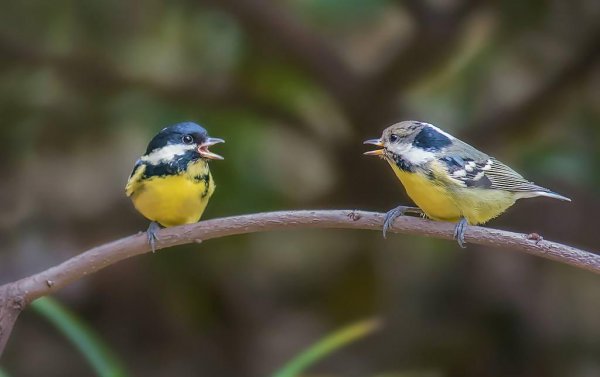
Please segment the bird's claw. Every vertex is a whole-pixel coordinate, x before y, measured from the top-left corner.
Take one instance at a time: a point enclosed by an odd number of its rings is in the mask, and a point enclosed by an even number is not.
[[[456,225],[455,229],[454,230],[454,238],[458,243],[461,248],[466,248],[465,243],[464,235],[465,235],[466,228],[468,224],[467,220],[463,217]]]
[[[156,249],[156,243],[159,239],[159,238],[156,233],[160,229],[160,225],[159,224],[155,222],[151,222],[146,232],[148,242],[150,246],[153,253],[155,253]]]
[[[387,238],[387,232],[392,226],[396,218],[406,215],[407,213],[411,213],[421,215],[423,215],[423,211],[415,207],[399,206],[391,210],[386,213],[383,226],[383,239]]]

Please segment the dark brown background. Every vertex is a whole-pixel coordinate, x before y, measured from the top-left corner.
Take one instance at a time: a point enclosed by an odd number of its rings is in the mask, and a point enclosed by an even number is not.
[[[540,1],[249,0],[193,1],[5,1],[0,1],[0,158],[3,176],[0,188],[0,276],[2,283],[45,269],[87,248],[146,228],[147,222],[134,211],[123,190],[130,169],[152,135],[167,124],[187,120],[197,121],[228,143],[214,150],[227,158],[211,165],[218,186],[205,218],[278,209],[309,208],[359,208],[382,211],[409,200],[385,163],[362,156],[364,139],[376,137],[395,120],[414,119],[431,122],[509,163],[531,180],[574,198],[571,204],[545,199],[523,200],[489,226],[522,232],[537,232],[550,239],[593,250],[600,244],[598,228],[600,169],[600,3],[594,0]],[[461,251],[453,242],[395,235],[385,242],[378,233],[354,231],[292,231],[230,238],[170,250],[121,263],[73,285],[57,297],[99,333],[134,376],[196,375],[250,377],[267,375],[312,342],[340,326],[373,315],[385,320],[385,330],[335,354],[313,368],[311,376],[600,376],[600,280],[591,273],[520,254],[473,246]],[[35,313],[23,313],[1,365],[14,376],[93,375],[77,350]]]

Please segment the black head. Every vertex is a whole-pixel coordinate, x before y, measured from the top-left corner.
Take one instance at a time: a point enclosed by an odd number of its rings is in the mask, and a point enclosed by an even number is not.
[[[209,151],[208,147],[218,143],[223,143],[225,140],[209,137],[206,129],[195,123],[191,122],[184,122],[169,126],[161,130],[150,142],[146,151],[146,155],[149,155],[168,146],[178,146],[187,147],[186,150],[195,151],[199,157],[210,159],[223,159],[222,157]]]
[[[182,122],[162,129],[150,142],[146,151],[146,154],[150,154],[154,150],[170,145],[179,144],[186,144],[191,145],[195,144],[199,145],[203,143],[207,140],[208,136],[207,132],[204,128],[197,124],[192,122]]]

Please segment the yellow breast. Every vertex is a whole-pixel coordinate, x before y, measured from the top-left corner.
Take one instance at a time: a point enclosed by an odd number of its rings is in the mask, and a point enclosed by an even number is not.
[[[405,188],[408,195],[423,212],[429,217],[435,220],[456,221],[462,217],[462,213],[456,204],[450,192],[443,186],[439,185],[434,181],[429,179],[424,175],[408,172],[400,169],[394,163],[390,163],[395,173],[402,183]]]
[[[176,175],[158,176],[139,180],[131,196],[135,208],[151,221],[155,221],[166,227],[192,223],[199,221],[214,190],[215,186],[206,162],[199,161],[190,164],[186,172]]]
[[[413,173],[402,170],[392,162],[389,163],[404,186],[409,196],[426,215],[434,220],[457,221],[464,217],[471,225],[482,224],[499,215],[515,203],[516,199],[514,193],[499,190],[462,187],[444,178],[445,174],[437,164],[431,166],[434,179],[422,174]]]

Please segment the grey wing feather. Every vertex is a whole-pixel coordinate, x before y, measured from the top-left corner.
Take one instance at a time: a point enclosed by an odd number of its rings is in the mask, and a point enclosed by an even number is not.
[[[439,159],[445,166],[451,178],[458,182],[465,187],[492,188],[493,182],[487,177],[486,172],[491,168],[492,160],[489,156],[473,147],[455,138],[452,144]]]
[[[521,197],[546,196],[561,200],[570,201],[570,199],[527,180],[508,166],[493,158],[491,158],[492,162],[490,169],[486,172],[486,176],[492,181],[492,188],[502,190],[513,192],[521,194]]]
[[[440,159],[446,166],[451,177],[460,182],[466,187],[483,188],[507,191],[517,193],[522,197],[545,196],[552,197],[557,199],[570,201],[571,200],[543,187],[537,185],[527,180],[513,169],[494,158],[488,156],[482,152],[467,144],[455,139],[455,146],[447,151]]]
[[[539,191],[550,191],[542,187],[538,186],[533,183],[528,181],[510,167],[493,158],[491,158],[492,163],[489,170],[485,174],[493,183],[492,187],[496,189],[516,192]]]
[[[524,192],[549,191],[549,190],[528,181],[510,167],[493,158],[491,158],[492,163],[489,170],[486,172],[486,176],[492,181],[492,188],[515,192]]]

